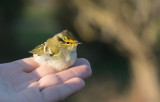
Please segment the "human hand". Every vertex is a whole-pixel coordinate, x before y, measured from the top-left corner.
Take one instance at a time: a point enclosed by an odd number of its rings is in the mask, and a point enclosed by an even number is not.
[[[30,58],[26,58],[24,59],[4,64],[0,64],[0,102],[56,102],[64,99],[67,97],[83,88],[85,84],[84,83],[83,79],[90,76],[91,74],[91,70],[90,65],[88,61],[82,58],[78,59],[73,67],[64,71],[56,73],[56,71],[48,66],[41,66],[39,67],[37,63],[32,60],[34,59]]]

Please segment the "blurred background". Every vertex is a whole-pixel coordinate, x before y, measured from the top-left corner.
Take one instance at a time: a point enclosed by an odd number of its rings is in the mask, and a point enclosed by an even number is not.
[[[1,0],[0,5],[0,63],[3,63],[16,60],[23,58],[33,56],[28,51],[32,50],[36,46],[42,43],[49,38],[65,29],[69,30],[79,41],[83,43],[82,45],[78,46],[78,57],[82,57],[88,59],[91,64],[93,72],[93,76],[86,80],[86,87],[76,94],[63,101],[64,102],[160,102],[159,77],[159,75],[160,45],[159,47],[160,39],[160,31],[159,33],[160,25],[160,0]]]

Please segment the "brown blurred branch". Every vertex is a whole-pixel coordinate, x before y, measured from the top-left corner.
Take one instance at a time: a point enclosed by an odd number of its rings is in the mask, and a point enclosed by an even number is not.
[[[121,47],[124,53],[128,53],[128,57],[130,61],[132,69],[133,77],[131,99],[134,102],[159,102],[159,89],[158,84],[159,86],[157,75],[157,66],[153,48],[156,41],[157,31],[158,33],[159,17],[157,14],[159,7],[158,8],[159,0],[145,0],[145,4],[143,0],[133,0],[135,1],[129,0],[130,1],[124,0],[118,0],[120,1],[114,0],[111,1],[107,0],[99,0],[99,4],[94,2],[90,0],[72,0],[72,3],[77,7],[79,11],[76,19],[74,24],[76,29],[82,38],[87,41],[97,40],[102,41],[106,43],[111,42],[115,39],[117,41],[116,45]],[[93,26],[98,27],[102,33],[98,35],[93,27]]]

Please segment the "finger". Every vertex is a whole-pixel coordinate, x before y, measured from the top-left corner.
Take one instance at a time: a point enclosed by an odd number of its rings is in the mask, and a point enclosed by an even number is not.
[[[53,74],[47,75],[40,79],[38,83],[40,84],[38,85],[42,88],[40,89],[44,89],[44,88],[59,84],[60,84],[72,78],[77,77],[81,78],[85,78],[91,75],[91,69],[89,68],[87,67],[89,66],[83,65],[79,66],[77,66],[61,72]]]
[[[78,78],[73,78],[67,81],[62,84],[46,88],[47,89],[42,90],[42,97],[44,98],[45,102],[55,102],[60,101],[71,95],[76,92],[83,88],[85,85],[84,81],[82,79]]]
[[[70,68],[76,75],[81,77],[82,78],[86,78],[90,76],[91,76],[92,72],[90,64],[88,60],[83,58],[78,58],[72,68]],[[82,73],[85,72],[84,74],[79,74]],[[82,69],[83,69],[83,70],[82,71]]]
[[[12,68],[23,70],[25,72],[30,72],[37,68],[39,65],[32,59],[34,58],[26,58],[12,62],[8,63],[11,67],[12,65]]]
[[[40,67],[31,72],[30,75],[33,76],[38,80],[46,75],[51,74],[57,73],[56,72],[52,67],[48,66],[40,66]]]
[[[90,64],[88,60],[84,58],[78,58],[73,66],[86,65],[89,67],[90,67]]]

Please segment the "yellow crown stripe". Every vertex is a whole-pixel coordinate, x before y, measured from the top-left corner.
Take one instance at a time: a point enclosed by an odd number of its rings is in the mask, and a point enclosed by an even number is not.
[[[75,40],[65,40],[65,42],[78,42]]]

